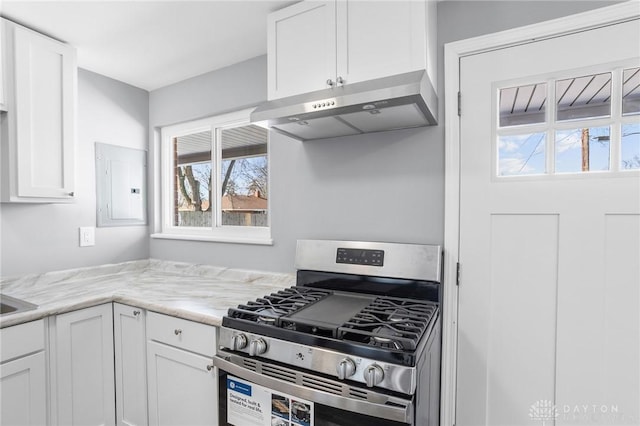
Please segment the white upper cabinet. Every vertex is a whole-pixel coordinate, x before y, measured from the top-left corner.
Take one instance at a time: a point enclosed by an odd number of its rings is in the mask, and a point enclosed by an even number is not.
[[[2,32],[4,61],[5,97],[6,116],[2,119],[2,202],[61,202],[74,200],[74,155],[77,70],[75,48],[3,19]]]
[[[336,14],[337,26],[337,78],[341,78],[344,85],[426,68],[426,57],[425,36],[426,32],[425,1],[355,1],[338,1]]]
[[[424,1],[378,1],[336,0],[323,2],[308,1],[299,3],[271,14],[268,19],[268,99],[273,99],[424,69],[428,69],[431,80],[435,83],[435,3]]]
[[[268,15],[268,99],[274,99],[331,87],[327,83],[335,84],[336,64],[336,23],[335,19],[336,7],[335,1],[326,1],[322,2],[302,2]]]
[[[2,39],[5,35],[2,35],[2,30],[0,27],[0,112],[6,110],[5,90],[5,57],[4,53],[5,49],[4,50]]]

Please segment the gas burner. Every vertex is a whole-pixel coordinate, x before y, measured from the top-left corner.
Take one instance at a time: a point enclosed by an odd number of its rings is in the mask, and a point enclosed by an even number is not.
[[[407,316],[399,315],[394,313],[388,316],[387,319],[390,323],[410,323],[412,319],[407,318]]]
[[[284,312],[279,312],[275,309],[270,307],[271,308],[265,308],[261,309],[256,312],[258,314],[256,322],[261,324],[274,325],[277,321],[278,317],[280,317]]]
[[[423,301],[385,297],[378,297],[371,304],[356,314],[339,329],[343,340],[401,351],[412,351],[416,349],[422,335],[430,322],[437,307],[435,303]]]
[[[396,330],[391,326],[384,325],[374,329],[372,332],[374,335],[370,337],[369,343],[374,346],[387,347],[399,350],[402,350],[403,348],[402,344],[394,338],[402,337],[402,333],[401,333]]]
[[[371,332],[372,335],[369,340],[370,345],[383,347],[401,350],[405,349],[403,343],[403,339],[407,345],[407,338],[413,336],[412,332],[418,334],[421,330],[412,322],[404,318],[397,317],[393,319],[388,319],[389,323],[374,328]]]

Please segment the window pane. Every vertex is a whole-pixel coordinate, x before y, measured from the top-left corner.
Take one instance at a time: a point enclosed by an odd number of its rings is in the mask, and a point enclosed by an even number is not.
[[[623,115],[640,114],[640,68],[631,68],[623,71],[623,102],[622,107]]]
[[[267,145],[268,131],[260,126],[251,125],[221,130],[222,163],[221,168],[221,193],[222,225],[241,226],[268,226],[268,178]]]
[[[212,168],[211,157],[212,131],[207,131],[174,138],[174,157],[175,179],[174,204],[174,226],[207,227],[212,227],[211,184],[211,176]]]
[[[514,136],[500,136],[498,142],[499,146],[498,155],[499,168],[498,172],[500,176],[528,175],[545,173],[545,143],[546,138],[545,133],[534,133]]]
[[[635,169],[640,169],[640,124],[638,123],[624,125],[622,126],[621,163],[621,168],[626,170]]]
[[[611,73],[598,74],[560,80],[556,81],[557,119],[559,121],[588,118],[605,117],[611,116]]]
[[[500,104],[499,108],[500,118],[500,127],[541,123],[545,122],[545,111],[547,83],[541,83],[502,89],[500,89]]]
[[[555,141],[555,166],[557,173],[569,173],[595,171],[604,171],[609,170],[610,158],[610,129],[607,125],[606,127],[600,127],[568,130],[556,132]]]

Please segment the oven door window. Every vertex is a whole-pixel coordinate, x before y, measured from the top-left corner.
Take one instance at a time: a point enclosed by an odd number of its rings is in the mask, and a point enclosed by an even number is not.
[[[407,426],[408,424],[375,417],[375,413],[358,413],[340,409],[317,403],[263,387],[220,371],[219,384],[219,422],[221,426],[353,426],[357,425],[376,426]]]

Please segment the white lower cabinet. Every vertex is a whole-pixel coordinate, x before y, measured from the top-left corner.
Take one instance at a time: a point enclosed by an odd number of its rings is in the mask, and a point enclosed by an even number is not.
[[[149,312],[147,318],[147,357],[149,420],[149,425],[218,425],[218,411],[217,370],[212,364],[212,358],[215,353],[216,331],[214,327],[172,317]]]
[[[0,362],[0,425],[42,425],[47,424],[47,390],[45,343],[45,329],[44,320],[40,320],[5,328],[0,330],[1,353]]]
[[[116,395],[116,425],[121,426],[140,426],[148,424],[147,411],[146,349],[145,324],[146,313],[143,309],[121,304],[113,303],[114,325],[115,371]]]
[[[52,335],[50,341],[52,351],[51,366],[52,390],[52,418],[54,424],[67,426],[76,425],[90,426],[97,425],[115,425],[114,359],[112,303],[92,307],[55,316],[50,331]]]
[[[83,426],[113,425],[124,426],[167,425],[218,425],[218,392],[217,369],[211,364],[215,353],[217,332],[215,327],[165,315],[118,303],[108,303],[27,323],[0,329],[0,426],[36,425]],[[46,336],[49,332],[48,347]]]

